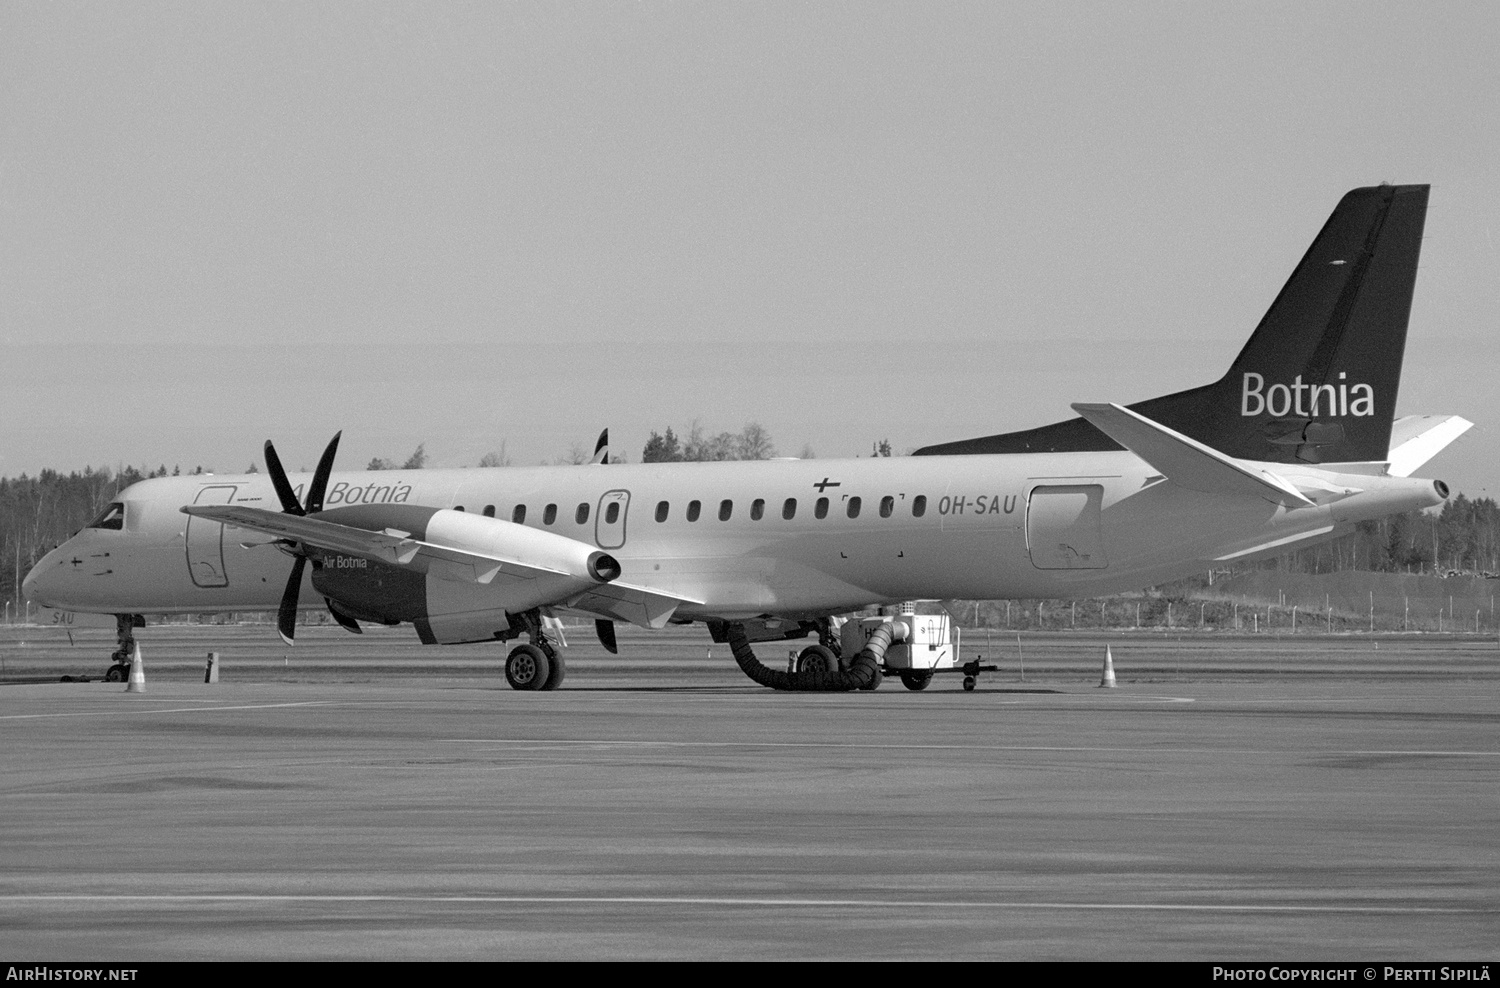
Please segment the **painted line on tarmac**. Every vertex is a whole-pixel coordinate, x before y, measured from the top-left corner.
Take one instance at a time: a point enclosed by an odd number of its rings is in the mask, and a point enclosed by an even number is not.
[[[1020,910],[1116,912],[1155,912],[1414,915],[1497,915],[1500,907],[1325,905],[1219,903],[1114,903],[957,900],[665,896],[620,896],[382,895],[378,894],[326,895],[167,893],[163,894],[25,894],[0,896],[0,904],[15,906],[82,904],[115,905],[139,904],[310,905],[345,904],[403,904],[603,906],[669,906],[743,908],[819,908]]]
[[[562,746],[605,748],[609,747],[716,748],[761,749],[767,748],[867,750],[889,748],[904,750],[1030,752],[1131,754],[1206,754],[1320,756],[1364,756],[1500,757],[1500,751],[1366,750],[1341,749],[1306,750],[1214,748],[1184,748],[1100,746],[1042,746],[876,742],[677,741],[668,740],[519,738],[501,739],[469,738],[433,739],[434,744],[496,745],[537,747]]]
[[[937,703],[943,698],[962,699],[976,699],[982,696],[989,707],[996,703],[1014,705],[1062,700],[1109,701],[1128,703],[1199,703],[1199,698],[1151,694],[1137,694],[1107,690],[1095,692],[1096,688],[1080,688],[1075,691],[1064,688],[1041,687],[1032,689],[1020,683],[1007,686],[993,687],[981,686],[974,692],[940,691],[927,693],[918,702]],[[806,693],[789,691],[775,694],[775,698],[794,700],[809,705],[833,706],[849,703],[848,694],[830,693]],[[906,694],[891,691],[879,698],[899,703]],[[763,690],[753,695],[765,695]]]
[[[45,713],[0,715],[0,721],[10,720],[78,717],[91,717],[188,712],[210,712],[256,710],[277,708],[334,705],[345,701],[318,700],[293,702],[240,705],[234,706],[210,706],[167,708],[153,708],[133,710],[97,710]]]

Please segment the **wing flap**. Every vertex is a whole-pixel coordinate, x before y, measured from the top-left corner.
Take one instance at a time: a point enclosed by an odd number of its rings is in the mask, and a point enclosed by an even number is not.
[[[1204,493],[1258,497],[1291,507],[1314,504],[1286,479],[1264,468],[1234,459],[1116,403],[1076,403],[1071,406],[1090,423],[1140,457],[1178,486]]]
[[[615,582],[593,587],[567,600],[563,606],[609,620],[618,620],[653,629],[664,628],[679,606],[684,603],[701,604],[701,601],[650,588]]]

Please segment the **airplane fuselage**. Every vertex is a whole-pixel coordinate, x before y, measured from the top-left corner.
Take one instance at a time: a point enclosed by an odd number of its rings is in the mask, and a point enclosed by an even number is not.
[[[1440,503],[1443,496],[1431,481],[1277,465],[1295,483],[1325,491],[1313,504],[1290,507],[1261,498],[1196,492],[1164,479],[1137,455],[1107,452],[333,473],[324,510],[360,505],[415,505],[454,510],[548,531],[606,551],[620,563],[622,580],[682,596],[677,618],[827,615],[879,603],[938,598],[1090,597],[1179,578],[1215,564],[1334,534],[1341,525]],[[31,600],[63,609],[107,614],[275,610],[282,596],[290,562],[267,535],[182,514],[183,505],[230,504],[279,509],[278,499],[266,474],[177,476],[140,482],[120,494],[125,514],[121,528],[88,528],[44,557],[26,581]],[[353,558],[329,555],[325,566],[367,566]],[[302,600],[317,600],[309,570]],[[290,476],[300,495],[309,475]]]

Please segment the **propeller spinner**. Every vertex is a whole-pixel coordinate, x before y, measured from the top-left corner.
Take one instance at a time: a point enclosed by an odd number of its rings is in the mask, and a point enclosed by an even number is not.
[[[272,442],[267,440],[264,447],[266,466],[284,513],[302,516],[321,512],[340,437],[340,431],[333,438],[320,458],[309,486],[305,505],[299,503]],[[277,625],[280,636],[288,646],[294,643],[296,617],[301,584],[307,560],[306,551],[293,546],[294,563],[278,611]]]

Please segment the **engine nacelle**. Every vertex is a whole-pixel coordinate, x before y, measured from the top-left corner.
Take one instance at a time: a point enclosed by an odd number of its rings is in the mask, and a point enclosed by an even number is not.
[[[555,603],[595,585],[611,581],[620,576],[620,564],[612,556],[578,540],[494,518],[451,510],[402,505],[360,505],[320,512],[321,519],[373,531],[399,531],[437,548],[420,551],[406,563],[396,564],[359,556],[313,550],[313,586],[347,613],[370,621],[412,621],[425,644],[446,644],[490,640],[511,632],[511,615]],[[443,548],[459,551],[444,555]]]

